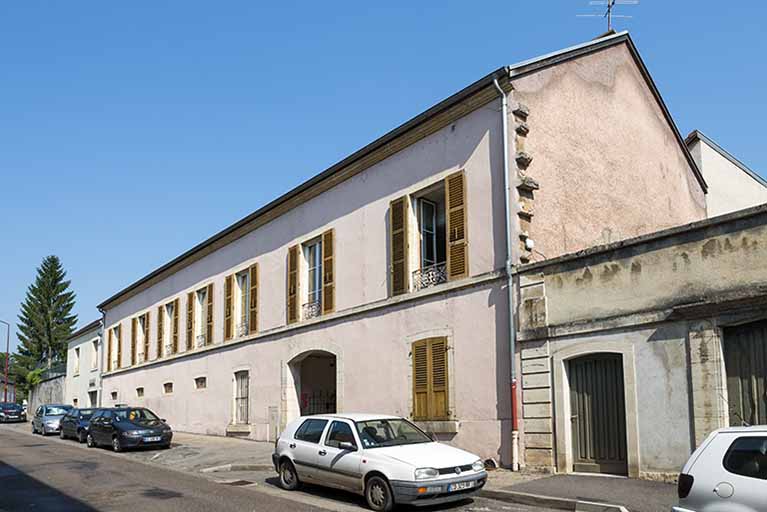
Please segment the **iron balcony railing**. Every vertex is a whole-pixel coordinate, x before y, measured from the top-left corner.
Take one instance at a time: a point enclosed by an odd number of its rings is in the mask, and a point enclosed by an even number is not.
[[[430,266],[424,267],[415,271],[412,273],[415,290],[419,290],[447,282],[447,276],[446,263],[439,263]]]
[[[145,354],[142,352],[141,352],[137,354],[137,360],[139,364],[143,363],[145,360]]]
[[[164,355],[172,355],[173,353],[173,345],[169,343],[164,345]]]
[[[303,310],[303,319],[309,319],[319,317],[321,313],[321,301],[314,301],[306,303],[302,306]]]
[[[196,345],[197,347],[201,347],[205,346],[206,342],[206,335],[202,334],[196,337]]]
[[[240,338],[241,337],[248,335],[249,331],[249,325],[248,321],[245,321],[238,324],[237,329],[237,334]]]

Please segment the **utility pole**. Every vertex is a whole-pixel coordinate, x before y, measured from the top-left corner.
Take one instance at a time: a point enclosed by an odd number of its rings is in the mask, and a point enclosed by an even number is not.
[[[7,402],[8,394],[8,384],[9,362],[9,349],[10,331],[11,327],[9,323],[0,319],[0,323],[4,324],[7,329],[6,344],[6,353],[4,373],[4,402]]]

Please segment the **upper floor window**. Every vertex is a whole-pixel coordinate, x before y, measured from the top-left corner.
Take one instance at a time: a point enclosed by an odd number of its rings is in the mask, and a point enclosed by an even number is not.
[[[451,280],[468,276],[468,258],[465,178],[462,171],[452,174],[443,180],[417,192],[395,199],[390,203],[389,226],[390,261],[389,266],[391,295],[397,295],[432,286]]]
[[[213,340],[213,285],[210,284],[205,287],[197,290],[188,294],[188,301],[187,336],[187,344],[190,349],[192,345],[189,339],[194,338],[194,347],[202,347],[211,344]]]
[[[335,311],[335,268],[334,261],[335,255],[334,230],[326,231],[320,236],[302,244],[290,247],[288,251],[287,268],[287,276],[288,288],[286,309],[289,323],[293,323],[301,319],[309,319]]]
[[[91,364],[91,369],[97,369],[99,364],[99,343],[98,339],[92,341]]]
[[[178,315],[179,305],[179,299],[173,301],[165,304],[158,307],[158,317],[157,321],[158,325],[157,348],[158,357],[175,354],[178,350],[178,327],[179,319]]]
[[[122,353],[121,326],[119,325],[114,326],[108,330],[107,355],[107,371],[111,371],[115,369],[119,369],[121,366]]]
[[[74,375],[78,375],[80,371],[80,347],[76,347],[74,350]]]
[[[148,312],[132,319],[131,350],[131,364],[141,363],[148,359],[149,351],[149,314]]]
[[[258,264],[253,264],[249,268],[234,274],[225,277],[225,292],[224,319],[225,323],[224,334],[224,339],[228,340],[234,337],[242,337],[257,331],[257,308]]]

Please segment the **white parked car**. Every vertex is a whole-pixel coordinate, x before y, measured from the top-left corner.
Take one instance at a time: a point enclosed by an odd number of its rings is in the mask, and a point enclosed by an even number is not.
[[[479,491],[485,484],[487,476],[483,463],[477,456],[456,448],[433,441],[428,435],[408,420],[392,416],[364,414],[340,414],[302,417],[290,423],[275,443],[273,462],[283,489],[296,490],[302,481],[347,490],[364,496],[369,507],[376,511],[390,511],[395,504],[430,505],[464,499]]]
[[[767,426],[723,428],[714,432],[697,448],[683,468],[678,481],[679,505],[672,508],[672,512],[717,512],[721,511],[744,512],[762,512],[767,510]]]

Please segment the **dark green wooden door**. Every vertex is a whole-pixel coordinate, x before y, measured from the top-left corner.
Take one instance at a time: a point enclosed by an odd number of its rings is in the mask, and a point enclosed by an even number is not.
[[[624,393],[622,360],[620,355],[612,354],[594,354],[569,361],[569,380],[571,392],[571,411],[573,454],[573,471],[581,472],[605,473],[627,475],[627,460]]]
[[[767,377],[767,320],[724,329],[724,348],[725,366],[727,377],[728,401],[730,424],[734,426],[749,425],[762,425],[767,424],[767,391],[765,384]]]

